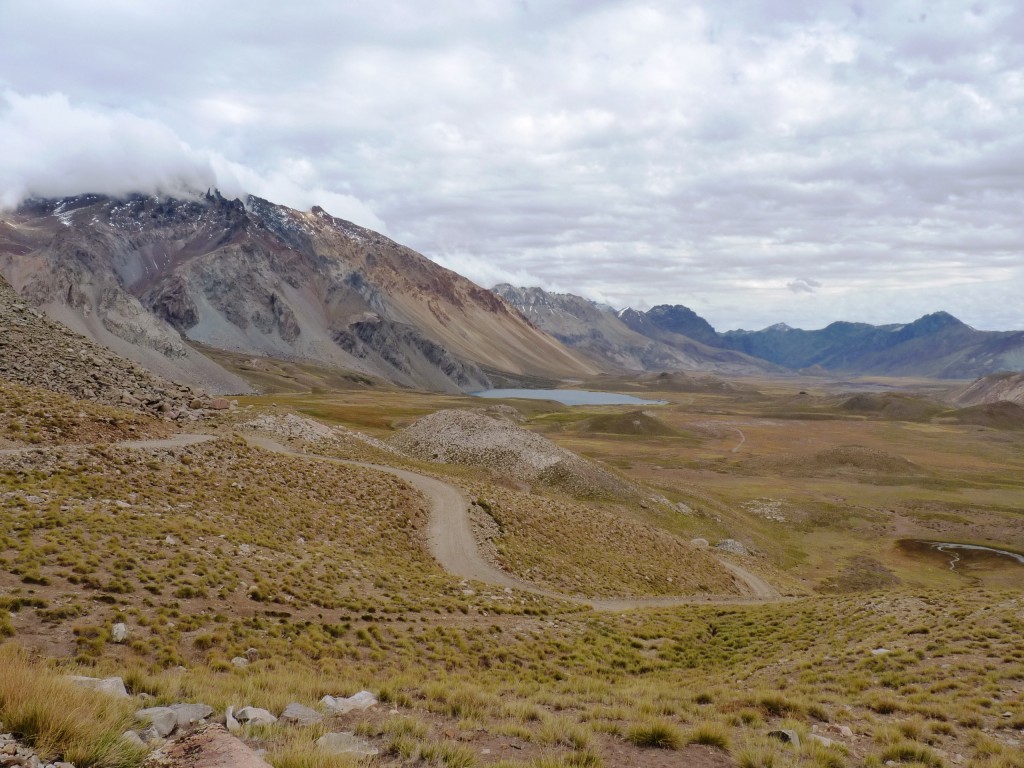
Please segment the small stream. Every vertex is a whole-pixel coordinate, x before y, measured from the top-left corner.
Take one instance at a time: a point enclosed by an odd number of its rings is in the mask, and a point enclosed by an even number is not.
[[[942,557],[947,560],[949,569],[955,571],[968,566],[995,567],[1016,565],[1024,566],[1024,555],[1014,552],[986,546],[949,542],[940,542],[910,539],[904,539],[897,542],[899,547],[909,554],[931,554]]]

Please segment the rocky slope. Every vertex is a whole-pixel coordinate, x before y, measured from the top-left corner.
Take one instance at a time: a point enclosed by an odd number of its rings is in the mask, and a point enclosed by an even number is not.
[[[1024,373],[1001,372],[982,377],[952,394],[952,399],[955,404],[961,406],[970,406],[1008,401],[1020,405],[1024,405]]]
[[[500,284],[491,289],[521,312],[535,325],[568,346],[583,352],[604,367],[621,371],[710,371],[732,374],[763,373],[779,369],[772,365],[733,351],[711,347],[699,340],[667,331],[645,320],[645,315],[629,309],[617,314],[612,308],[572,294],[551,293],[539,288],[518,288],[508,284]]]
[[[36,387],[98,403],[123,406],[172,418],[193,418],[212,405],[228,408],[227,401],[211,399],[202,392],[159,377],[53,321],[21,300],[6,281],[0,278],[0,379],[31,387]]]
[[[402,385],[450,391],[487,387],[487,369],[522,376],[575,376],[596,373],[596,366],[529,324],[519,313],[491,293],[385,237],[336,218],[318,208],[307,214],[252,197],[243,202],[210,193],[194,200],[134,196],[122,201],[94,195],[26,203],[14,213],[0,215],[0,270],[27,301],[93,339],[169,377],[223,391],[246,391],[246,384],[185,344],[186,339],[241,353],[307,360],[383,377]]]

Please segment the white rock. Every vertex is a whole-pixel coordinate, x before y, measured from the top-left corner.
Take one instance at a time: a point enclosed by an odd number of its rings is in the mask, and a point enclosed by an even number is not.
[[[150,708],[142,709],[136,712],[136,717],[141,720],[150,722],[156,730],[157,734],[162,738],[165,738],[172,733],[177,725],[177,715],[175,711],[168,707],[152,707]]]
[[[883,647],[872,649],[871,654],[875,656],[885,655],[891,653],[891,650]]]
[[[205,720],[213,713],[213,709],[207,705],[203,704],[174,704],[169,707],[175,713],[176,717],[177,726],[184,727]]]
[[[231,664],[236,667],[243,668],[249,666],[250,662],[247,658],[243,657],[236,656],[231,659]]]
[[[302,726],[308,726],[317,724],[323,721],[323,715],[311,708],[295,702],[289,704],[281,714],[279,720],[283,723]]]
[[[362,756],[373,756],[379,753],[377,749],[367,742],[357,737],[351,732],[332,732],[324,735],[316,741],[317,746],[324,751],[334,755],[351,754]]]
[[[694,538],[690,540],[690,545],[695,548],[702,549],[707,549],[709,546],[709,541],[704,538]]]
[[[225,725],[228,731],[233,734],[237,733],[242,730],[240,724],[233,714],[234,706],[228,706],[225,715]]]
[[[123,643],[126,641],[128,634],[128,630],[126,624],[120,622],[113,625],[111,633],[111,638],[114,643]]]
[[[277,722],[277,717],[265,709],[253,707],[245,707],[237,711],[235,716],[239,723],[245,724],[262,725],[271,725]]]
[[[76,684],[82,687],[103,692],[119,698],[130,698],[126,689],[122,678],[118,677],[113,677],[101,679],[83,676],[71,676],[69,679]]]
[[[362,690],[349,698],[325,696],[320,700],[321,705],[330,712],[334,714],[345,714],[354,711],[360,711],[365,710],[379,703],[377,697],[369,691]]]

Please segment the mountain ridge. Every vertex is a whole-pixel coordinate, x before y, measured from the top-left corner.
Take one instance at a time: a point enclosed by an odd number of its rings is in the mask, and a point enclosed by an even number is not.
[[[736,330],[717,332],[705,318],[683,305],[658,305],[646,311],[629,308],[603,313],[599,335],[603,346],[593,337],[566,332],[563,319],[568,305],[587,308],[591,314],[599,312],[597,303],[572,294],[550,294],[538,288],[515,288],[503,283],[492,289],[514,304],[536,324],[567,344],[614,365],[625,352],[614,345],[622,330],[609,331],[612,317],[632,333],[632,349],[647,347],[664,352],[661,357],[633,355],[632,366],[619,366],[631,370],[712,370],[735,373],[777,373],[809,371],[962,379],[973,378],[1005,369],[1024,370],[1024,331],[978,331],[945,311],[936,311],[908,323],[877,326],[862,322],[836,321],[819,330],[805,330],[778,323],[758,331]],[[744,358],[724,358],[729,353],[741,353]]]
[[[33,200],[0,217],[0,271],[26,299],[74,329],[168,377],[201,384],[214,391],[246,392],[249,386],[188,345],[190,341],[245,354],[311,361],[384,378],[400,385],[452,392],[486,388],[491,382],[484,368],[515,376],[584,376],[599,372],[597,366],[530,325],[525,318],[492,293],[382,235],[330,215],[320,207],[304,213],[256,197],[228,200],[214,190],[194,199],[134,195],[120,199],[91,194],[57,200]]]

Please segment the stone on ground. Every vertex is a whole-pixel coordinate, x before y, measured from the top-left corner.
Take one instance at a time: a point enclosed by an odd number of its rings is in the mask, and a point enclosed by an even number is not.
[[[177,713],[172,709],[168,707],[152,707],[137,711],[136,716],[139,720],[148,721],[155,729],[160,738],[165,738],[171,734],[177,725]]]
[[[271,725],[277,722],[277,717],[265,709],[248,706],[237,711],[234,715],[238,722],[243,724],[264,725]]]
[[[174,704],[169,708],[176,714],[177,727],[186,727],[191,724],[201,722],[212,715],[213,709],[207,705],[203,704]]]
[[[301,726],[310,726],[322,722],[324,718],[322,714],[315,710],[299,703],[293,702],[288,705],[279,717],[280,721],[285,724]]]
[[[342,697],[338,697],[324,696],[320,702],[327,710],[333,714],[346,714],[353,711],[360,711],[368,709],[378,703],[377,697],[370,692],[365,690],[359,692],[348,698]]]
[[[210,724],[179,736],[151,754],[144,764],[148,768],[162,768],[184,766],[191,768],[270,768],[269,764],[257,755],[241,741],[228,733],[224,727],[216,724]]]
[[[120,698],[128,698],[129,695],[121,677],[113,677],[101,679],[84,676],[70,676],[69,679],[76,684],[82,687],[102,692]]]

